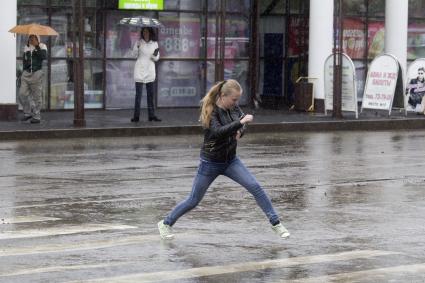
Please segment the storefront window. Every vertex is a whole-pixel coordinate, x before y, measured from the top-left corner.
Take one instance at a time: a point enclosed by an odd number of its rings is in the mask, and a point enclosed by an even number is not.
[[[134,45],[140,38],[141,27],[134,27],[124,26],[119,24],[120,20],[126,17],[141,16],[151,17],[156,18],[154,12],[148,11],[113,11],[108,13],[106,25],[106,58],[132,58],[132,49]],[[154,32],[158,33],[157,28]]]
[[[233,0],[231,1],[226,1],[226,11],[231,12],[244,13],[248,14],[250,10],[251,7],[250,6],[251,1],[249,0]]]
[[[360,59],[364,58],[365,54],[366,45],[365,38],[365,23],[362,19],[356,18],[345,18],[343,24],[344,28],[343,35],[343,51],[352,59]]]
[[[47,0],[18,0],[17,3],[17,5],[45,5],[47,4]]]
[[[201,38],[201,22],[200,15],[188,13],[160,13],[159,21],[165,26],[159,29],[159,42],[161,58],[199,58],[201,54],[201,44],[199,39]]]
[[[372,59],[384,51],[385,37],[385,25],[384,21],[369,21],[368,26],[368,58]]]
[[[385,0],[368,0],[369,8],[369,16],[384,17],[385,15]]]
[[[52,26],[60,35],[52,38],[52,57],[72,57],[73,49],[73,40],[72,36],[73,24],[72,11],[69,9],[63,9],[59,10],[55,10],[52,14]],[[103,54],[103,37],[101,13],[97,13],[92,9],[88,9],[85,14],[84,29],[84,56],[88,58],[102,58]],[[79,35],[77,32],[76,39],[78,45]],[[77,57],[78,55],[78,47],[77,49]]]
[[[362,16],[366,15],[366,10],[367,12],[365,0],[343,0],[343,10],[345,15],[354,16]]]
[[[425,56],[425,22],[417,20],[410,22],[408,28],[408,40],[407,44],[408,50],[407,56],[409,60],[413,60],[419,58],[424,58]]]
[[[203,1],[197,0],[167,0],[165,1],[164,2],[164,9],[174,10],[172,9],[179,10],[192,10],[196,11],[201,10],[201,2]]]
[[[284,45],[284,41],[285,25],[286,25],[285,18],[281,16],[269,16],[265,17],[260,17],[260,57],[264,57],[265,52],[264,49],[268,49],[273,48],[278,46],[283,49]],[[267,40],[271,35],[278,41]],[[274,46],[270,46],[272,43]],[[282,55],[283,55],[283,50]]]
[[[249,23],[248,18],[240,16],[233,15],[229,15],[226,19],[226,43],[225,58],[235,58],[248,57],[249,49],[248,50],[249,40]]]
[[[215,66],[214,61],[207,61],[206,72],[207,79],[206,90],[208,90],[216,83],[215,76],[215,70],[216,64]],[[205,92],[204,96],[206,94]]]
[[[286,0],[281,0],[277,1],[271,0],[265,0],[263,1],[259,1],[259,7],[261,16],[262,15],[277,14],[281,14],[281,15],[285,13]]]
[[[51,0],[51,5],[54,6],[59,6],[61,7],[66,6],[72,6],[72,1],[74,0]]]
[[[67,6],[72,6],[72,4],[73,0],[51,0],[51,5],[54,6],[62,7]],[[102,3],[101,4],[102,0],[86,0],[82,1],[84,6],[87,7],[101,7]]]
[[[250,6],[251,0],[234,0],[230,1],[225,1],[226,3],[226,11],[229,12],[245,13],[249,13],[251,7]],[[222,0],[208,0],[208,9],[210,12],[215,10],[223,3]],[[281,0],[278,2],[283,1]]]
[[[408,3],[409,9],[409,17],[412,18],[423,18],[425,15],[425,2],[422,0],[409,0],[409,5]]]
[[[72,73],[73,71],[71,62],[66,60],[52,60],[51,69],[51,94],[50,101],[51,109],[63,109],[71,107],[70,102],[71,98],[69,93],[73,91],[73,84]]]
[[[226,19],[225,30],[225,58],[229,59],[236,58],[241,58],[248,57],[249,49],[249,25],[248,20],[244,17],[234,15],[232,16],[229,15]],[[207,56],[209,58],[214,58],[216,50],[216,23],[215,18],[211,18],[213,19],[209,19],[208,26]]]
[[[135,60],[108,60],[106,67],[106,103],[105,108],[132,108],[134,104],[135,90],[135,84],[133,75],[134,71]],[[146,107],[146,99],[142,99],[142,107]],[[143,97],[146,93],[145,87],[143,90]]]
[[[50,99],[51,109],[74,109],[74,83],[73,76],[72,61],[68,60],[52,60],[51,71],[51,97]],[[84,99],[86,109],[101,108],[103,107],[103,82],[102,61],[86,60],[84,68]]]
[[[69,9],[65,9],[61,10],[57,10],[52,13],[51,24],[54,29],[60,34],[52,39],[51,56],[54,57],[72,57],[72,23],[73,25],[72,11]]]
[[[357,95],[358,101],[362,101],[364,90],[365,85],[366,71],[366,65],[363,61],[355,60],[353,62],[355,66],[355,70],[357,79]]]
[[[212,59],[206,64],[203,58],[214,58],[216,46],[215,9],[218,3],[226,3],[225,32],[225,59],[224,68],[225,78],[235,78],[244,86],[244,97],[248,94],[247,83],[247,74],[249,55],[249,23],[251,0],[222,1],[218,0],[164,0],[164,11],[118,10],[118,0],[85,0],[84,5],[84,51],[85,59],[84,74],[85,108],[133,108],[135,94],[133,74],[135,61],[131,52],[136,41],[140,39],[141,28],[119,25],[120,20],[125,17],[142,16],[160,19],[164,26],[155,30],[160,48],[161,59],[157,64],[157,102],[159,107],[190,107],[199,105],[199,101],[205,94],[205,80],[211,86],[215,81],[214,75],[215,67]],[[40,38],[48,45],[50,62],[44,61],[45,81],[43,107],[51,109],[73,109],[74,89],[72,50],[78,51],[78,29],[76,33],[77,46],[73,46],[73,31],[75,23],[73,19],[72,0],[18,0],[18,24],[25,24],[34,22],[52,26],[60,35]],[[22,48],[26,44],[27,36],[17,35],[17,58],[21,69]],[[211,11],[209,27],[208,37],[202,32],[206,30],[204,9],[206,4]],[[146,107],[146,100],[142,98],[142,107]],[[103,66],[107,66],[105,75]],[[293,0],[297,3],[304,0]],[[285,0],[277,1],[285,4]],[[147,95],[144,88],[143,95]]]
[[[195,61],[171,61],[167,60],[162,62],[159,64],[158,73],[160,75],[157,80],[158,82],[158,106],[167,107],[181,107],[198,106],[200,100],[203,95],[201,86],[202,82],[202,63]]]
[[[293,14],[305,13],[306,12],[309,10],[309,0],[290,0],[290,13]]]

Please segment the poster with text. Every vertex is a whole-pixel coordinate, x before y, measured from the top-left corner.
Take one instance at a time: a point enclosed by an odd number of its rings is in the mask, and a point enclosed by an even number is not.
[[[376,109],[381,110],[391,110],[392,104],[397,83],[399,68],[399,64],[396,58],[388,54],[382,54],[374,59],[371,64],[368,72],[362,104],[362,108]]]
[[[174,17],[161,17],[161,21],[165,27],[160,27],[158,38],[160,49],[161,58],[199,58],[201,49],[200,40],[200,22],[199,18],[186,18]]]

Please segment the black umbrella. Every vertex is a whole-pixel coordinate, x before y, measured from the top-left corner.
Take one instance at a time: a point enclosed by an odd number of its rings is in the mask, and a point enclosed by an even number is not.
[[[141,16],[137,16],[135,17],[128,17],[121,19],[119,24],[122,25],[138,27],[149,27],[158,28],[163,26],[164,25],[157,20],[157,19]]]

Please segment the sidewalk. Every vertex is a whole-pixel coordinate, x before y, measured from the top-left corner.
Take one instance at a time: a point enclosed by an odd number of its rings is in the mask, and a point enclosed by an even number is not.
[[[200,134],[201,129],[198,122],[199,108],[182,108],[177,109],[157,109],[156,114],[163,122],[147,122],[146,111],[142,111],[141,121],[137,123],[129,122],[134,110],[85,110],[86,127],[78,128],[73,126],[74,113],[70,111],[50,112],[42,112],[42,124],[33,124],[17,121],[8,122],[0,121],[0,141],[7,140],[50,138],[99,137],[128,136],[163,135]],[[389,117],[387,112],[377,112],[369,110],[360,114],[357,120],[353,113],[344,113],[344,119],[333,119],[331,112],[327,115],[320,113],[307,113],[285,110],[269,110],[261,109],[253,111],[249,108],[244,108],[245,113],[254,113],[254,122],[249,125],[249,132],[320,131],[359,130],[392,130],[415,129],[425,129],[425,116],[409,113],[406,118],[403,112],[394,109]],[[18,113],[20,119],[22,113]]]

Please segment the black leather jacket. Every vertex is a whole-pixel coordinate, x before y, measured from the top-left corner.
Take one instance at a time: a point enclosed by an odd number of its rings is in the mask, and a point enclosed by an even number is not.
[[[204,141],[201,150],[201,158],[209,161],[218,162],[226,162],[232,160],[236,155],[236,150],[237,144],[236,135],[238,130],[240,131],[242,136],[245,129],[244,125],[240,123],[240,120],[244,115],[242,111],[238,106],[230,110],[225,110],[216,106],[215,106],[211,115],[211,119],[209,128],[204,129]]]

